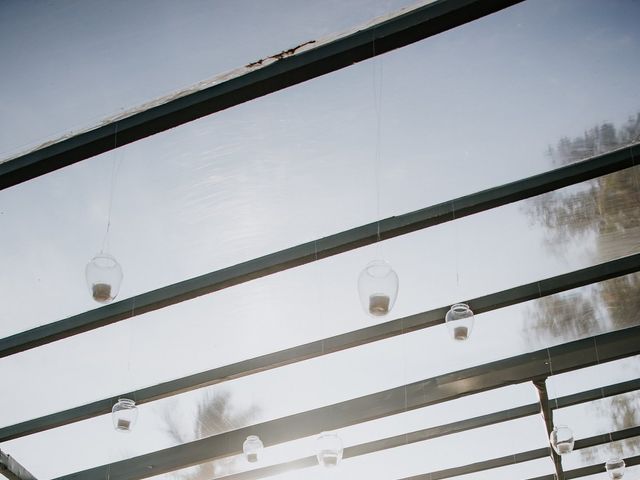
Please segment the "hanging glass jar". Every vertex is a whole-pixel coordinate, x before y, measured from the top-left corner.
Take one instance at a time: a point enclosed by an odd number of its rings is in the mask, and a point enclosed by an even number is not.
[[[254,435],[249,435],[246,439],[243,444],[243,450],[246,460],[251,463],[255,463],[259,461],[263,451],[264,447],[263,443],[258,436]]]
[[[469,339],[474,323],[474,314],[467,304],[460,303],[458,304],[454,304],[446,314],[445,321],[451,335],[455,340],[462,341]]]
[[[554,428],[550,435],[550,443],[557,454],[562,455],[568,454],[573,451],[574,443],[573,433],[571,429],[566,426],[560,425],[554,427]]]
[[[114,405],[112,409],[112,420],[115,429],[120,432],[130,432],[133,428],[136,422],[138,415],[138,410],[134,400],[124,398],[120,398]]]
[[[362,271],[359,276],[358,285],[360,299],[364,309],[369,315],[376,317],[384,316],[392,309],[397,297],[399,284],[398,275],[385,260],[374,260],[367,265]]]
[[[336,433],[332,432],[322,432],[317,439],[317,458],[320,465],[327,468],[336,467],[340,462],[343,455],[343,446],[342,441]]]
[[[122,268],[112,255],[100,252],[87,265],[85,271],[87,284],[94,300],[100,303],[109,303],[116,297],[119,291],[123,276]]]
[[[613,480],[618,480],[623,478],[625,471],[625,463],[623,459],[619,458],[611,458],[605,462],[605,468],[609,476]]]

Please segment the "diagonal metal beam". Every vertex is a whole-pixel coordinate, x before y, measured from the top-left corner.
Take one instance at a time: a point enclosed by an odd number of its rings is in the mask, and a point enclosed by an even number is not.
[[[539,413],[539,405],[535,403],[527,405],[443,425],[419,430],[382,439],[348,447],[344,449],[343,460],[358,456],[382,451],[444,436],[507,421],[514,420]],[[255,480],[295,470],[317,466],[317,460],[315,456],[309,456],[303,458],[229,475],[224,475],[224,480]]]
[[[0,428],[0,443],[5,441],[109,413],[117,398],[135,398],[138,405],[218,383],[314,358],[441,324],[449,307],[446,306],[298,346],[220,367],[174,380],[104,399],[16,424]],[[467,302],[477,314],[561,292],[635,272],[640,271],[640,254],[638,254],[569,273],[552,277],[469,300]]]
[[[636,426],[620,430],[614,432],[597,435],[583,439],[575,440],[574,450],[578,450],[588,448],[608,443],[640,436],[640,426]]]
[[[443,323],[448,306],[446,306],[335,336],[235,363],[141,389],[97,401],[16,424],[0,428],[0,443],[23,436],[109,413],[117,398],[135,398],[138,404],[144,403],[263,371],[348,349]],[[523,302],[635,272],[640,271],[640,254],[638,254],[569,273],[552,277],[466,301],[476,313],[483,313],[507,306]]]
[[[603,463],[597,464],[579,468],[566,472],[566,478],[570,480],[596,474],[605,472],[605,467]],[[640,465],[640,455],[636,455],[636,456],[625,458],[625,463],[627,467],[635,466]]]
[[[545,447],[515,454],[478,462],[466,465],[403,478],[402,480],[440,480],[478,472],[507,466],[530,461],[539,459],[548,455],[548,448]]]
[[[383,240],[392,238],[557,189],[569,185],[634,166],[634,156],[640,158],[640,144],[636,144],[574,164],[531,177],[455,199],[423,209],[358,227],[190,279],[164,287],[1,339],[0,344],[0,358],[121,321],[168,306],[269,275],[362,247]]]
[[[346,459],[362,455],[374,453],[431,439],[513,420],[540,413],[541,402],[526,405],[459,421],[381,439],[345,448],[343,458]],[[295,470],[312,467],[318,464],[315,456],[309,456],[290,461],[224,476],[224,480],[255,480]],[[600,399],[605,397],[635,390],[640,388],[640,381],[635,380],[630,382],[624,382],[607,387],[606,391],[599,389],[589,390],[577,395],[571,395],[547,401],[548,408],[553,409],[556,404],[563,407],[574,405]],[[606,443],[610,437],[603,435],[593,437],[588,441],[592,444]],[[612,439],[620,439],[615,435],[633,436],[637,433],[631,430],[612,433]],[[588,445],[585,440],[579,440],[576,445],[578,449],[584,448]],[[552,449],[548,449],[548,454],[552,455]],[[558,479],[552,475],[551,480]]]
[[[186,94],[162,104],[7,161],[0,163],[0,190],[15,185],[124,145],[228,108],[351,65],[443,32],[518,3],[523,0],[439,0],[326,43],[306,42],[319,45],[306,51],[296,52],[301,46],[248,65],[244,74],[201,90]]]
[[[550,403],[545,378],[534,380],[533,383],[537,390],[539,397],[539,402],[543,419],[544,420],[547,437],[551,435],[554,427],[553,416],[553,409]],[[558,454],[551,448],[549,452],[550,457],[554,465],[556,476],[556,480],[565,480],[560,455]]]
[[[483,461],[467,465],[404,478],[403,480],[440,480],[444,479],[481,471],[525,462],[542,458],[548,456],[550,447],[545,447],[502,457]],[[597,473],[604,470],[604,465],[600,464],[593,467],[582,468],[566,472],[565,478],[570,479],[576,478],[590,474],[588,469],[594,469],[593,473]],[[594,446],[604,444],[608,442],[608,435],[606,435],[607,440],[602,441],[602,436],[590,437],[583,440],[584,443]],[[620,438],[632,438],[634,432],[622,431],[619,432],[612,432],[612,435],[618,434]],[[554,475],[546,475],[533,480],[540,480],[545,479],[554,480]],[[576,450],[585,447],[580,447],[576,446]],[[637,462],[634,457],[633,462]]]
[[[20,464],[13,458],[10,455],[6,454],[0,450],[0,476],[3,476],[10,480],[35,480],[37,479]]]
[[[574,479],[605,472],[605,468],[603,463],[592,465],[571,470],[565,471],[565,477],[568,479]],[[636,456],[625,458],[625,463],[627,467],[640,465],[640,455]],[[530,480],[555,480],[554,474],[527,479]]]
[[[554,409],[567,407],[581,403],[597,400],[603,398],[622,394],[637,390],[640,390],[640,379],[636,379],[602,387],[601,387],[554,399],[553,398],[550,402]]]
[[[336,429],[415,409],[491,389],[545,377],[551,374],[550,361],[553,365],[553,372],[557,374],[633,355],[640,354],[640,326],[588,338],[431,378],[403,386],[235,430],[125,460],[60,477],[60,480],[87,480],[104,477],[108,472],[111,480],[136,480],[240,453],[243,441],[250,434],[259,435],[266,445],[273,445],[316,434],[321,431]]]

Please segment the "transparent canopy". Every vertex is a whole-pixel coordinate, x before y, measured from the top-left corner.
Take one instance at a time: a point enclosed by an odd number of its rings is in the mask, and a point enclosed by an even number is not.
[[[640,47],[640,4],[602,0],[530,0],[410,45],[185,124],[0,191],[0,336],[5,344],[50,329],[56,341],[0,358],[4,390],[0,398],[0,447],[42,480],[75,475],[86,469],[128,465],[165,451],[167,462],[204,441],[239,437],[219,455],[185,461],[157,478],[191,480],[237,475],[241,478],[431,478],[528,480],[554,474],[549,442],[562,454],[562,467],[571,479],[593,471],[619,480],[620,460],[627,461],[625,479],[638,474],[640,355],[599,350],[595,335],[635,332],[639,325],[640,169],[634,157],[616,172],[609,156],[586,161],[596,178],[578,174],[573,185],[559,187],[556,169],[640,140],[640,64],[632,61]],[[199,82],[197,89],[225,79],[213,76],[305,42],[329,36],[415,3],[407,0],[335,2],[186,2],[180,8],[164,1],[89,7],[66,2],[27,6],[12,0],[0,4],[0,55],[7,85],[1,93],[0,159]],[[444,222],[388,239],[355,240],[352,250],[278,272],[248,272],[245,282],[153,311],[135,308],[110,318],[118,301],[389,217],[402,230],[399,216],[441,203]],[[531,198],[506,203],[469,205],[467,195],[542,173],[529,183]],[[548,349],[579,340],[589,342],[583,359],[568,347],[566,356],[581,367],[559,375]],[[547,432],[532,380],[547,392],[558,431]],[[488,387],[465,369],[483,366],[502,388]],[[95,254],[110,217],[110,255]],[[73,314],[104,321],[100,328],[84,331]],[[77,334],[64,338],[53,330],[62,324]],[[546,380],[526,377],[530,369],[550,374]],[[55,426],[34,433],[47,414]],[[145,463],[141,477],[154,476],[154,465]],[[542,178],[556,190],[539,195]],[[305,430],[309,417],[325,424]],[[65,57],[87,60],[82,69]],[[509,295],[530,283],[516,301]],[[513,360],[527,354],[527,365]]]

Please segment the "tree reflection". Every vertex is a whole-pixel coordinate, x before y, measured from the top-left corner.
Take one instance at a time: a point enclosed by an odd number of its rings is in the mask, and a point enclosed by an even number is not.
[[[640,167],[634,167],[595,179],[584,184],[538,196],[528,201],[525,207],[532,223],[543,226],[546,232],[546,242],[550,253],[563,256],[568,248],[578,248],[586,253],[593,264],[638,252],[640,248]],[[638,324],[640,307],[640,274],[631,274],[575,291],[543,298],[530,309],[525,338],[530,338],[532,342],[564,342]],[[608,122],[595,127],[574,139],[562,138],[555,147],[549,147],[548,154],[555,166],[566,165],[640,141],[640,112],[619,128]],[[609,424],[614,431],[640,424],[640,413],[632,404],[629,396],[617,396],[606,402],[594,402],[592,407],[597,418],[610,418]],[[581,452],[587,462],[596,463],[603,460],[595,449]],[[621,445],[615,445],[611,451],[624,456]],[[635,449],[640,448],[640,440],[632,439]]]
[[[250,423],[259,410],[255,405],[243,410],[239,410],[232,404],[230,392],[221,392],[215,394],[205,393],[198,403],[195,414],[185,422],[178,409],[169,408],[164,411],[164,418],[167,433],[177,444],[181,444],[244,427]],[[227,457],[211,462],[200,464],[184,472],[180,477],[185,480],[210,480],[228,474],[232,470],[236,470],[239,458]]]

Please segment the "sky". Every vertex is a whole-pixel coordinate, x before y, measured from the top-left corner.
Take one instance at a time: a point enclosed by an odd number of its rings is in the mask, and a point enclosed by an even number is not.
[[[84,265],[101,247],[111,203],[109,248],[126,272],[119,299],[375,220],[407,212],[552,168],[545,151],[563,136],[576,136],[605,120],[619,124],[640,110],[639,2],[628,0],[531,0],[500,13],[408,47],[171,130],[0,192],[0,291],[0,335],[9,335],[93,308],[84,281]],[[568,242],[554,255],[545,246],[545,230],[531,223],[522,204],[513,204],[266,278],[0,360],[3,379],[21,387],[0,396],[0,424],[4,425],[173,378],[372,324],[360,309],[355,286],[358,272],[374,256],[389,260],[400,276],[401,288],[393,319],[593,264],[590,242]],[[414,2],[399,1],[243,2],[126,2],[0,2],[0,58],[3,68],[0,108],[0,159],[154,99],[311,39],[325,37]],[[442,369],[515,354],[528,347],[521,335],[528,318],[525,309],[506,309],[491,315],[479,340],[463,354],[440,345],[438,330],[417,335],[411,350],[400,340],[357,351],[350,367],[334,380],[341,387],[322,393],[312,381],[293,404],[261,398],[261,417],[272,418],[428,376],[431,356],[419,361],[422,340],[431,342],[433,358],[448,358]],[[1,445],[43,479],[168,445],[159,404],[144,432],[123,447],[118,437],[102,437],[108,416]],[[294,375],[294,368],[241,380],[231,385],[236,403]],[[345,356],[299,365],[298,382],[316,378]],[[500,321],[516,317],[506,339],[495,336]],[[190,413],[203,394],[198,391],[180,403]],[[364,381],[348,388],[355,371]],[[634,252],[615,250],[611,258]]]

